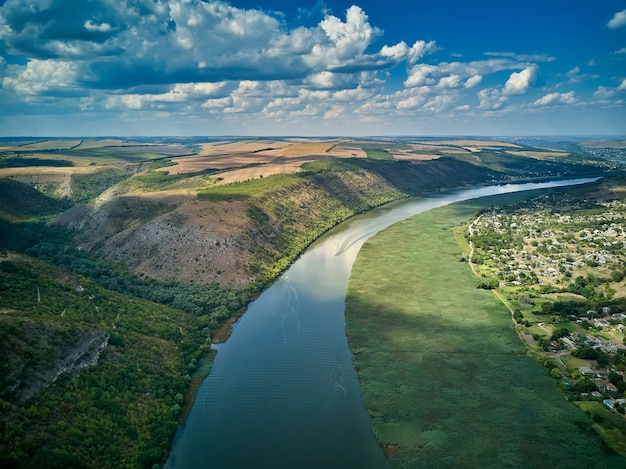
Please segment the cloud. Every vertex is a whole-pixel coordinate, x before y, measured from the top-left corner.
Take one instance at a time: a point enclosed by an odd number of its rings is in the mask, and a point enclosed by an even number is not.
[[[546,106],[558,104],[573,104],[577,102],[574,91],[570,91],[566,93],[557,93],[559,92],[550,93],[537,100],[532,103],[532,106],[538,107],[539,106]]]
[[[232,88],[229,83],[225,82],[219,83],[189,83],[175,84],[167,91],[163,93],[128,93],[112,95],[107,96],[104,102],[105,109],[162,109],[166,107],[171,109],[177,105],[187,105],[208,100],[214,100],[223,99],[227,97]]]
[[[620,49],[612,53],[615,55],[621,55],[626,54],[626,47],[624,47]]]
[[[570,76],[577,75],[581,70],[579,66],[575,66],[575,67],[567,72],[567,75]]]
[[[32,95],[41,94],[53,90],[57,92],[69,91],[75,83],[77,76],[77,68],[74,63],[66,61],[50,60],[32,60],[24,67],[11,66],[6,68],[18,71],[11,76],[6,76],[3,80],[2,84],[4,88],[13,90],[20,95]]]
[[[482,75],[478,74],[476,74],[467,79],[465,83],[465,88],[470,89],[478,85],[482,80]]]
[[[511,74],[502,91],[506,95],[514,95],[525,94],[531,86],[537,82],[538,67],[536,65],[532,65],[519,72],[515,72]]]
[[[303,84],[315,89],[339,89],[352,88],[356,87],[359,81],[357,75],[353,74],[343,74],[324,71],[311,75],[304,80]]]
[[[501,91],[496,88],[487,88],[478,92],[479,104],[479,108],[491,111],[501,109],[505,104],[507,100],[507,97],[502,95]]]
[[[615,13],[611,20],[607,23],[607,27],[610,29],[617,29],[625,25],[626,25],[626,10],[622,10],[622,11]]]
[[[405,110],[415,110],[421,108],[427,100],[428,90],[424,88],[415,88],[406,91],[406,92],[396,95],[394,100],[398,109]]]
[[[438,51],[439,49],[435,41],[426,42],[422,40],[417,40],[410,49],[408,53],[408,63],[412,65],[418,62],[424,55]]]
[[[501,57],[513,59],[520,62],[552,62],[556,60],[556,58],[545,54],[520,54],[512,52],[485,52],[484,55],[491,57]]]
[[[111,25],[105,22],[106,23],[96,24],[91,21],[93,20],[87,20],[84,24],[85,29],[91,32],[108,32],[112,30],[113,29]]]
[[[613,87],[599,86],[592,96],[596,99],[609,99],[614,97],[621,92],[626,90],[626,79],[623,79],[617,87]]]
[[[442,77],[439,81],[439,82],[437,86],[440,88],[456,88],[460,86],[461,84],[461,77],[458,75],[448,75],[450,76]]]
[[[202,103],[201,107],[208,109],[222,109],[228,107],[232,107],[233,103],[232,97],[228,96],[229,97],[214,99],[209,99],[203,103]]]
[[[405,42],[401,40],[401,42],[393,46],[383,46],[379,54],[384,57],[388,57],[400,60],[404,59],[407,55],[409,51],[409,48]]]
[[[433,65],[427,64],[417,64],[410,70],[409,77],[405,80],[404,85],[409,88],[412,87],[428,85],[434,85],[436,82],[434,76],[440,73],[438,67]]]
[[[289,29],[274,15],[258,10],[237,8],[224,1],[178,0],[151,1],[121,0],[117,2],[94,0],[89,3],[89,8],[77,8],[63,0],[49,0],[33,4],[33,8],[23,8],[16,2],[9,2],[0,8],[0,37],[10,54],[32,60],[73,61],[78,70],[77,78],[84,87],[114,90],[144,85],[235,80],[259,80],[300,79],[323,72],[348,73],[388,69],[407,59],[414,60],[435,47],[433,43],[417,42],[410,48],[404,41],[394,45],[382,45],[378,51],[369,49],[382,34],[381,30],[370,24],[368,17],[360,7],[352,6],[345,13],[345,19],[328,14],[314,26]]]
[[[362,54],[373,39],[381,34],[380,30],[371,26],[368,21],[368,17],[360,7],[353,5],[346,11],[346,22],[341,21],[339,18],[331,15],[327,16],[320,24],[321,28],[336,47],[336,50],[340,52],[339,56],[352,56],[356,54]]]
[[[312,10],[298,10],[297,17],[290,20],[285,14],[267,9],[242,9],[225,0],[89,0],[81,9],[66,0],[9,0],[0,6],[0,97],[5,115],[85,112],[95,116],[104,109],[107,119],[154,122],[162,116],[178,116],[179,122],[220,122],[226,132],[234,122],[238,129],[272,128],[279,121],[286,128],[297,128],[294,123],[321,123],[337,130],[347,121],[372,123],[371,129],[393,129],[376,124],[401,120],[405,122],[427,121],[434,112],[442,116],[441,122],[461,116],[465,119],[475,110],[487,115],[523,112],[538,114],[545,107],[579,103],[586,91],[571,85],[593,77],[576,68],[544,67],[563,83],[543,93],[530,89],[540,82],[539,64],[556,60],[548,54],[522,54],[511,52],[489,52],[482,56],[448,54],[448,62],[439,60],[440,46],[435,41],[409,40],[384,41],[383,32],[361,7],[353,6],[335,15],[319,0]],[[598,102],[622,94],[626,87],[620,70],[595,83]],[[622,59],[613,55],[612,64]],[[620,77],[612,84],[609,77]],[[576,89],[566,93],[550,92]]]

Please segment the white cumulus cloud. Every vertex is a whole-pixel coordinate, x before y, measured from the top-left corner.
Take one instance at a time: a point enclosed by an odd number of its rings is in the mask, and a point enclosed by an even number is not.
[[[560,93],[556,92],[550,93],[537,100],[532,103],[533,106],[546,106],[558,104],[573,104],[577,102],[574,91],[570,91],[566,93]]]
[[[494,110],[501,109],[505,104],[507,100],[507,97],[502,95],[499,89],[495,88],[487,88],[478,92],[479,104],[479,108],[487,110]]]
[[[626,10],[622,10],[622,11],[615,13],[611,20],[607,23],[607,27],[611,29],[617,29],[625,25],[626,25]]]
[[[4,88],[13,89],[17,94],[24,95],[31,95],[40,94],[52,90],[61,90],[66,89],[74,83],[77,73],[77,68],[75,64],[67,61],[51,60],[36,60],[29,61],[25,67],[18,67],[14,66],[8,67],[8,75],[4,78],[2,83]]]
[[[478,74],[476,74],[467,79],[464,86],[468,89],[472,88],[478,85],[482,80],[482,75]]]
[[[84,24],[85,29],[91,32],[107,32],[112,30],[113,29],[111,25],[105,22],[100,24],[96,24],[91,20],[87,20]]]
[[[353,5],[347,10],[345,22],[334,16],[327,16],[319,25],[336,47],[338,57],[344,57],[363,53],[365,49],[371,42],[373,38],[381,34],[380,30],[371,26],[368,21],[368,17],[360,7]]]
[[[502,91],[506,95],[514,95],[525,94],[530,87],[537,82],[538,67],[536,65],[532,65],[519,72],[515,72],[511,74]]]
[[[428,85],[434,85],[437,81],[433,78],[439,71],[438,67],[433,65],[427,64],[417,64],[410,70],[409,77],[405,80],[404,85],[409,88],[412,87]]]
[[[417,40],[410,49],[408,53],[408,64],[414,64],[422,58],[426,54],[435,52],[439,49],[435,41],[431,41],[427,42],[422,40]]]
[[[456,88],[460,86],[461,82],[461,77],[458,75],[450,75],[441,78],[437,86],[440,88]]]
[[[380,52],[382,56],[401,60],[405,58],[410,49],[404,41],[401,42],[393,46],[386,46],[388,45],[383,46]]]

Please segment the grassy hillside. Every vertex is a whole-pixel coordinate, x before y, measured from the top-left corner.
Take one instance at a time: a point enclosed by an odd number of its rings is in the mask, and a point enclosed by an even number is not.
[[[379,234],[364,245],[353,268],[346,303],[346,329],[366,407],[373,419],[374,433],[389,457],[389,467],[565,467],[569,468],[626,467],[626,460],[606,450],[587,417],[564,399],[559,389],[540,364],[528,356],[514,329],[509,312],[487,291],[476,288],[476,279],[466,264],[459,261],[462,255],[451,229],[480,209],[514,197],[471,201],[431,211],[396,225]]]
[[[243,242],[251,257],[247,268],[250,275],[264,282],[272,279],[288,266],[310,243],[332,227],[358,213],[394,200],[444,189],[484,183],[500,176],[496,173],[464,162],[444,158],[422,164],[411,164],[404,162],[363,159],[327,160],[304,164],[302,173],[291,175],[279,175],[247,182],[209,188],[199,193],[200,200],[216,202],[238,200],[246,202],[246,215],[249,220],[249,229],[244,233]]]
[[[34,188],[22,183],[9,179],[0,179],[0,217],[12,221],[19,221],[48,216],[58,213],[62,210],[68,208],[68,204],[49,197]]]

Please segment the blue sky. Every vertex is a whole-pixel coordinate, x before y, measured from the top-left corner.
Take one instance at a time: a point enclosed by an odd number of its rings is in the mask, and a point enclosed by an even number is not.
[[[380,1],[196,0],[95,0],[76,2],[65,0],[0,0],[0,136],[288,135],[316,136],[333,135],[626,135],[626,0],[528,0],[520,3],[497,0]]]

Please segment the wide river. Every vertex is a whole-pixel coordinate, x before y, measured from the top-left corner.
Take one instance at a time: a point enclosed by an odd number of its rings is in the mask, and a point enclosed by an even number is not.
[[[345,332],[344,307],[345,295],[352,265],[362,244],[382,229],[416,214],[455,202],[497,194],[591,182],[597,178],[540,183],[494,186],[452,192],[421,199],[409,199],[378,208],[348,221],[330,232],[308,249],[282,277],[250,304],[247,311],[236,323],[231,337],[220,346],[210,373],[201,386],[186,424],[178,429],[166,467],[178,469],[212,467],[223,469],[240,468],[385,468],[385,458],[372,433],[371,420],[364,407]]]

